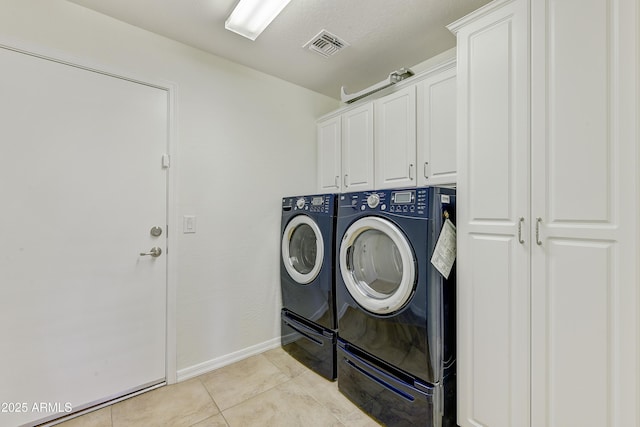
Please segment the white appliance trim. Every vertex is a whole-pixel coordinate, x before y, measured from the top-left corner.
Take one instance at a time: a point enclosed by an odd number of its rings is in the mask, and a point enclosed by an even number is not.
[[[340,246],[339,261],[340,272],[348,291],[358,304],[367,310],[377,314],[386,314],[396,311],[405,305],[412,295],[416,277],[415,256],[407,238],[401,230],[389,220],[372,216],[365,216],[352,223],[345,232]],[[398,249],[402,262],[402,279],[396,291],[387,298],[378,298],[367,295],[361,290],[361,286],[356,283],[347,264],[347,254],[350,247],[352,247],[359,235],[368,230],[376,230],[382,232],[391,239]]]
[[[321,270],[324,259],[324,240],[320,228],[313,219],[306,215],[298,215],[291,219],[285,228],[282,238],[281,252],[283,263],[289,275],[298,283],[304,285],[313,281],[317,276]],[[316,238],[316,256],[314,265],[311,271],[305,274],[297,271],[291,262],[290,245],[291,237],[296,228],[302,225],[307,225],[312,229]]]

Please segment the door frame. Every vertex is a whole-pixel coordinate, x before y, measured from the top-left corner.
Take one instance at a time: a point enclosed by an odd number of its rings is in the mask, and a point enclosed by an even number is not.
[[[176,208],[177,194],[177,180],[178,170],[177,166],[178,150],[177,143],[176,104],[177,84],[172,82],[135,74],[117,67],[109,66],[91,59],[77,57],[66,52],[25,41],[0,35],[0,48],[65,65],[147,86],[166,91],[168,97],[167,114],[168,118],[167,145],[167,153],[169,157],[169,165],[167,169],[167,184],[166,205],[167,231],[166,242],[167,246],[166,255],[167,268],[165,289],[166,295],[166,341],[165,356],[166,368],[165,375],[167,384],[177,383],[176,295],[177,291],[177,253],[171,249],[177,246],[177,239],[178,225]],[[103,405],[114,403],[110,400]]]

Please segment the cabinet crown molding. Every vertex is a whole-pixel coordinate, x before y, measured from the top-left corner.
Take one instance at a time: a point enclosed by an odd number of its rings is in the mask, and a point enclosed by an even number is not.
[[[494,0],[478,9],[446,26],[447,29],[455,35],[460,28],[476,20],[481,18],[506,5],[514,2],[516,0]]]

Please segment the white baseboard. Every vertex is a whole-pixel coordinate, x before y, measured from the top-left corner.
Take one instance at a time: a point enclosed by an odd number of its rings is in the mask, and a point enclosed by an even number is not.
[[[281,337],[277,337],[272,339],[223,356],[206,361],[193,366],[181,369],[177,371],[177,382],[184,381],[190,379],[236,362],[257,354],[279,347],[281,344]]]

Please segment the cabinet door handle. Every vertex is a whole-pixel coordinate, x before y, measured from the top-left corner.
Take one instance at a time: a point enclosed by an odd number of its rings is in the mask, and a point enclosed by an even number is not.
[[[409,167],[409,179],[412,180],[414,179],[414,173],[413,168],[414,170],[414,164],[410,164]]]
[[[335,176],[335,181],[334,181],[336,189],[337,188],[339,188],[339,175],[337,176]]]
[[[344,176],[344,180],[343,180],[345,188],[348,187],[348,183],[347,178],[348,180],[348,174],[345,174]]]
[[[520,217],[519,219],[518,226],[518,239],[520,244],[524,244],[525,242],[522,238],[522,226],[524,222],[525,218],[524,217]]]
[[[428,174],[427,170],[428,166],[428,162],[426,162],[424,163],[423,174],[425,178],[428,178]]]
[[[542,221],[542,219],[541,217],[537,217],[536,220],[536,244],[538,245],[542,245],[542,241],[540,239],[540,225]]]

